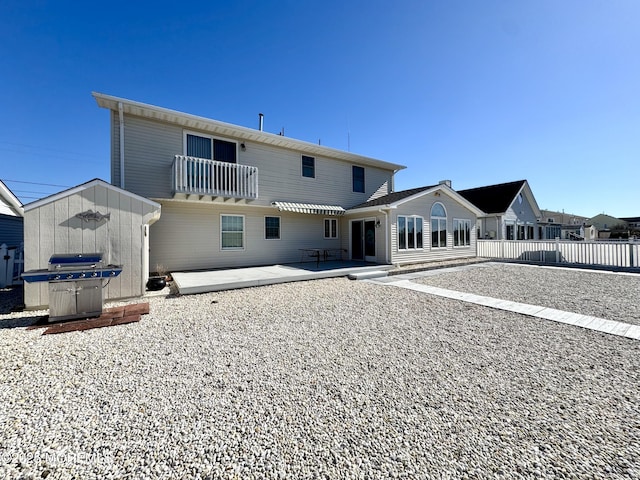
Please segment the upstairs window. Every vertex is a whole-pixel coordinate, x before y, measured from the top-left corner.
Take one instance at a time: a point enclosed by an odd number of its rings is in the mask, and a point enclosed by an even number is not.
[[[361,193],[365,193],[365,171],[363,167],[357,166],[352,166],[352,178],[353,192]]]
[[[302,176],[309,178],[315,178],[315,158],[310,156],[302,155]]]
[[[446,211],[444,207],[441,203],[436,203],[432,206],[431,213],[431,226],[432,248],[445,248],[447,245],[447,222]]]
[[[187,133],[185,135],[185,155],[193,157],[214,160],[229,163],[237,163],[237,146],[235,142],[227,141],[206,136]]]

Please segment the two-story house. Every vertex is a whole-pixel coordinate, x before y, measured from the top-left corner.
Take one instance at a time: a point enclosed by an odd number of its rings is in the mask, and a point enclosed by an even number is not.
[[[300,262],[302,249],[324,249],[341,253],[342,258],[382,263],[403,263],[458,256],[475,256],[475,233],[472,227],[482,212],[444,183],[403,192],[393,192],[394,174],[404,166],[265,132],[261,127],[253,129],[94,92],[98,105],[111,111],[111,184],[162,204],[162,216],[150,227],[150,270],[160,266],[169,271],[222,268]]]

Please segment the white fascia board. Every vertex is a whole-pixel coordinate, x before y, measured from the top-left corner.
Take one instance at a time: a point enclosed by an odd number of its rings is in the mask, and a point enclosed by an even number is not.
[[[382,204],[384,205],[379,205],[360,208],[354,209],[346,209],[345,216],[356,214],[366,213],[373,212],[378,212],[381,210],[392,210],[397,208],[397,204]]]
[[[283,136],[219,121],[139,102],[95,92],[91,92],[100,107],[118,111],[118,102],[123,104],[124,113],[153,119],[180,125],[184,127],[253,142],[266,144],[341,160],[348,162],[394,171],[405,169],[406,166],[359,155]]]
[[[16,215],[21,217],[24,216],[24,209],[22,204],[20,201],[6,185],[0,180],[0,196],[7,202],[8,206],[16,212]]]
[[[152,208],[160,211],[161,206],[160,204],[149,199],[112,185],[100,179],[93,179],[93,180],[77,186],[32,202],[24,206],[24,211],[26,212],[47,204],[54,202],[58,200],[75,194],[95,186],[102,186],[110,190],[127,195],[131,198],[145,203]]]

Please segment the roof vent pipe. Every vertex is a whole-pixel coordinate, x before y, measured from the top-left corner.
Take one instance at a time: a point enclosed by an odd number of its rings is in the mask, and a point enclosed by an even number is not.
[[[259,113],[259,131],[263,131],[263,123],[264,115],[261,113]]]

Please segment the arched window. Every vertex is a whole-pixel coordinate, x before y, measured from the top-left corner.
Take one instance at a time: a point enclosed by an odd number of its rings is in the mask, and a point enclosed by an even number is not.
[[[445,207],[440,203],[435,203],[431,209],[431,226],[432,248],[445,248],[447,243],[447,217]]]

